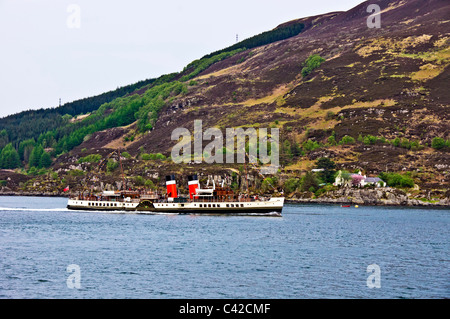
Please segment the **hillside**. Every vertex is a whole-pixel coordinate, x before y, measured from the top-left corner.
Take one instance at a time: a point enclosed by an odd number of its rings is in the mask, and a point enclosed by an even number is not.
[[[374,177],[384,171],[398,172],[414,179],[415,191],[419,197],[448,197],[450,178],[449,142],[450,136],[449,124],[450,4],[443,0],[376,0],[381,9],[381,28],[369,29],[366,22],[369,15],[366,10],[369,2],[365,2],[346,12],[336,12],[287,22],[255,39],[213,53],[193,62],[179,73],[164,76],[122,97],[114,99],[91,110],[92,114],[81,120],[63,123],[41,135],[25,154],[26,145],[15,142],[21,162],[29,172],[29,156],[38,143],[54,156],[50,171],[38,178],[20,169],[9,173],[5,189],[34,189],[23,179],[32,181],[36,191],[43,183],[50,190],[71,182],[75,188],[80,177],[88,183],[98,167],[98,163],[79,163],[80,158],[99,153],[103,160],[118,147],[130,154],[130,158],[124,160],[125,173],[135,185],[144,184],[147,179],[156,185],[162,185],[160,177],[167,172],[201,171],[206,174],[232,176],[232,172],[243,173],[243,165],[175,165],[169,160],[142,160],[142,154],[162,154],[167,157],[176,143],[169,138],[175,128],[188,128],[192,133],[194,120],[202,119],[204,128],[216,127],[222,130],[232,127],[280,128],[281,167],[277,176],[282,190],[284,181],[291,177],[298,178],[315,166],[317,158],[330,157],[339,168],[353,171],[359,169]],[[111,168],[109,176],[102,167],[101,173],[105,183],[114,184],[120,174]],[[310,70],[305,63],[313,55],[320,56],[324,61]],[[251,188],[261,186],[258,174],[252,172]],[[10,126],[4,135],[4,147],[12,134]],[[144,176],[144,181],[136,181],[133,176]],[[14,184],[14,175],[20,176],[21,181]],[[100,178],[93,181],[99,186]],[[0,131],[4,128],[0,119]]]

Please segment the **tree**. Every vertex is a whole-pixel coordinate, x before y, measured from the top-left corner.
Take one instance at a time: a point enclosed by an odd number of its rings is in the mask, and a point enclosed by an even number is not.
[[[274,189],[275,185],[274,186],[275,182],[272,178],[268,177],[264,179],[261,185],[261,190],[265,193],[270,191]]]
[[[50,154],[44,151],[41,156],[39,163],[39,167],[42,168],[47,168],[51,166],[52,162],[52,160]]]
[[[4,147],[9,143],[9,139],[7,131],[4,129],[0,131],[0,149]]]
[[[333,183],[334,181],[334,176],[336,172],[335,167],[336,169],[336,165],[335,162],[326,157],[322,157],[317,160],[316,164],[316,168],[321,169],[323,169],[323,171],[319,172],[319,178],[321,178],[323,182],[328,183]]]
[[[72,115],[68,114],[66,114],[62,116],[62,119],[65,120],[63,121],[67,123],[73,118]]]
[[[29,158],[32,151],[35,145],[36,144],[34,139],[29,139],[21,142],[20,141],[18,152],[21,160],[27,162],[29,161]]]
[[[29,157],[29,167],[40,167],[40,163],[41,157],[44,152],[44,150],[42,146],[40,145],[38,145],[34,147]]]
[[[296,178],[291,178],[287,180],[286,181],[284,184],[284,189],[286,193],[290,193],[294,192],[297,188],[299,184],[299,180]]]
[[[291,159],[292,159],[293,155],[291,151],[291,145],[290,141],[286,139],[283,144],[283,153]]]
[[[20,158],[18,153],[14,147],[13,148],[12,143],[8,143],[2,150],[0,154],[0,168],[7,169],[14,169],[20,166]]]
[[[291,152],[293,155],[294,156],[300,156],[304,155],[301,147],[298,142],[294,142],[292,143],[291,144]]]
[[[300,189],[303,191],[309,191],[313,190],[313,192],[318,188],[319,182],[316,176],[312,172],[308,172],[302,177],[301,182],[301,184]]]

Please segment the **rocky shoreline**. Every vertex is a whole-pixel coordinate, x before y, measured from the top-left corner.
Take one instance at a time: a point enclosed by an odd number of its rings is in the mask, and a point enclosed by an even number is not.
[[[291,203],[306,203],[329,204],[350,204],[380,206],[404,206],[443,207],[450,207],[450,198],[448,197],[436,200],[411,198],[403,191],[393,188],[386,187],[386,188],[365,189],[343,188],[330,192],[328,192],[319,197],[312,197],[304,193],[300,194],[296,194],[286,199],[286,202]]]
[[[366,189],[344,188],[325,193],[321,197],[316,197],[311,193],[296,193],[285,198],[287,203],[303,203],[326,204],[368,205],[373,206],[402,206],[411,207],[415,206],[426,207],[450,207],[450,197],[436,200],[411,198],[404,192],[398,189],[386,187],[387,188]],[[26,196],[59,197],[69,197],[71,194],[58,192],[26,192],[0,191],[0,196]]]
[[[32,196],[39,197],[65,197],[69,198],[70,194],[54,192],[21,192],[23,191],[18,192],[14,192],[6,191],[7,192],[0,191],[0,196],[25,196],[34,197]]]

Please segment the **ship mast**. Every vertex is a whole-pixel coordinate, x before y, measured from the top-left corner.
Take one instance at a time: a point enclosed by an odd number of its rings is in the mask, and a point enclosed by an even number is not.
[[[121,171],[121,173],[123,181],[123,190],[126,190],[126,186],[124,174],[122,162],[121,155],[121,151],[119,147],[118,151],[119,155],[119,159]]]

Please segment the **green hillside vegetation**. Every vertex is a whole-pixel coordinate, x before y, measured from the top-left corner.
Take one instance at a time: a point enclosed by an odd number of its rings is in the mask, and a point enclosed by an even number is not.
[[[195,60],[185,67],[184,72],[189,71],[189,74],[183,76],[180,80],[184,82],[193,78],[213,64],[217,62],[221,61],[234,55],[245,50],[247,48],[240,48],[233,50],[219,53],[215,55],[203,58],[199,60]]]
[[[104,104],[94,113],[82,121],[77,123],[71,123],[63,127],[52,131],[45,134],[45,140],[52,140],[57,141],[54,153],[56,155],[66,152],[79,145],[91,134],[99,131],[115,127],[126,126],[138,120],[138,127],[141,132],[152,129],[152,126],[156,120],[159,112],[165,104],[169,97],[177,96],[185,91],[185,85],[180,82],[176,81],[158,85],[151,88],[142,95],[134,95],[116,99],[109,103]]]
[[[157,79],[149,79],[129,85],[92,97],[81,99],[70,103],[66,103],[60,107],[26,111],[8,116],[0,119],[0,130],[7,130],[8,142],[12,142],[17,149],[19,143],[24,140],[33,138],[37,140],[41,134],[65,125],[71,118],[77,115],[86,114],[97,110],[102,104],[107,103],[117,98],[131,93],[143,87],[154,83]],[[0,136],[0,148],[4,147],[7,143],[2,142],[2,138]]]

